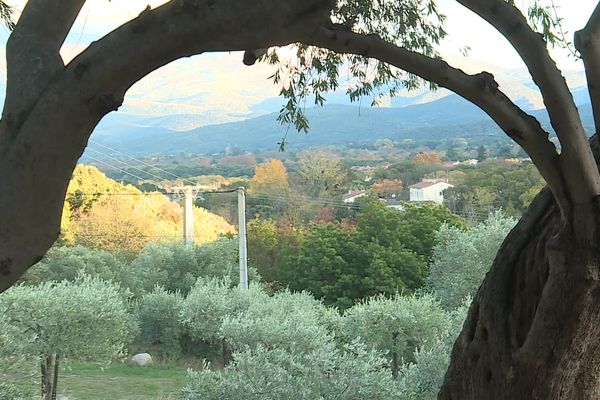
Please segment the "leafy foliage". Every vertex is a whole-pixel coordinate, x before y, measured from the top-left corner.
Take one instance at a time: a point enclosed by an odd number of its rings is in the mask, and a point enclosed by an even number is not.
[[[329,305],[334,305],[342,309],[350,307],[355,302],[381,293],[391,295],[399,291],[409,293],[422,286],[426,273],[426,264],[430,259],[436,239],[435,232],[444,223],[462,227],[461,220],[444,208],[435,206],[407,207],[403,212],[388,208],[378,200],[367,198],[360,202],[360,210],[355,228],[338,223],[313,224],[303,229],[280,230],[274,222],[252,222],[250,232],[251,243],[250,252],[252,259],[254,244],[258,244],[260,269],[267,272],[264,276],[274,280],[296,291],[306,290]]]
[[[0,400],[25,400],[27,397],[15,386],[9,383],[0,381]]]
[[[302,194],[314,197],[325,196],[331,196],[344,190],[352,180],[353,176],[350,170],[341,163],[337,158],[327,154],[323,151],[311,151],[300,154],[298,170],[296,174],[298,186]]]
[[[75,170],[67,192],[62,223],[62,239],[68,243],[77,243],[94,248],[100,248],[116,252],[120,251],[132,256],[141,250],[148,242],[170,242],[179,241],[181,237],[182,215],[182,207],[159,192],[143,193],[131,185],[124,185],[108,178],[94,167],[79,165]],[[222,218],[203,209],[194,208],[196,240],[198,244],[216,241],[221,235],[234,233],[235,229]]]
[[[92,361],[105,363],[110,362],[112,358],[123,354],[124,349],[134,335],[137,326],[128,311],[128,307],[118,286],[95,278],[83,277],[75,282],[43,283],[38,286],[15,286],[0,296],[0,340],[4,350],[18,357],[41,362],[42,395],[48,396],[56,392],[56,387],[59,359],[63,358]]]
[[[498,212],[489,216],[487,220],[466,231],[460,230],[446,225],[442,226],[438,233],[439,242],[434,249],[434,259],[430,266],[430,274],[427,280],[429,286],[435,293],[445,307],[452,308],[459,306],[466,298],[475,294],[491,265],[502,242],[517,221]]]
[[[51,354],[60,353],[62,357],[85,360],[108,361],[114,356],[121,354],[136,328],[118,286],[100,280],[96,278],[83,277],[75,282],[43,283],[38,286],[15,286],[0,296],[0,306],[1,330],[20,337],[21,346],[16,349],[24,352],[27,357],[37,357],[41,354]]]
[[[79,245],[75,246],[56,246],[51,249],[40,262],[28,270],[22,281],[26,283],[35,285],[45,281],[61,281],[65,280],[73,282],[82,274],[96,277],[103,280],[118,282],[121,280],[124,269],[126,265],[126,261],[117,254],[105,250],[97,249],[91,249]]]
[[[421,348],[431,348],[447,331],[449,322],[446,313],[441,307],[438,301],[432,295],[414,296],[403,296],[397,295],[391,298],[380,297],[372,298],[347,310],[344,314],[342,321],[342,329],[343,335],[348,341],[358,337],[370,348],[376,349],[387,355],[391,363],[396,363],[396,368],[403,362],[414,362],[414,351]]]
[[[182,391],[182,400],[217,399],[245,400],[328,399],[359,400],[366,399],[392,399],[393,384],[384,368],[385,362],[376,352],[366,350],[364,346],[356,342],[339,349],[332,341],[325,341],[317,351],[295,354],[290,353],[283,349],[270,349],[260,346],[254,350],[249,349],[235,353],[235,360],[232,365],[219,372],[211,371],[207,365],[202,371],[190,373],[190,381]]]
[[[238,241],[233,239],[224,239],[200,246],[189,246],[179,243],[152,243],[147,245],[130,264],[123,276],[123,285],[128,288],[137,296],[151,292],[157,284],[170,292],[179,292],[185,296],[199,277],[209,278],[214,277],[228,277],[234,282],[239,281],[238,250]],[[249,268],[249,279],[257,281],[258,277],[254,268]]]
[[[281,193],[287,191],[289,186],[285,167],[280,160],[271,160],[256,167],[254,175],[250,181],[249,193],[272,192]]]
[[[287,291],[282,291],[271,297],[264,298],[259,302],[254,302],[245,310],[224,320],[221,329],[221,333],[225,339],[235,350],[256,349],[263,345],[266,349],[283,349],[293,354],[308,353],[321,350],[323,340],[330,340],[339,329],[340,317],[336,310],[325,307],[322,303],[306,293],[291,293]]]
[[[298,44],[294,47],[295,53],[292,57],[285,57],[276,50],[272,50],[266,56],[264,60],[279,67],[271,78],[275,83],[282,86],[280,94],[287,100],[280,112],[279,121],[284,124],[293,125],[299,131],[307,131],[309,127],[304,111],[307,98],[312,97],[316,105],[321,105],[325,102],[324,93],[336,89],[340,86],[340,70],[345,71],[348,78],[345,83],[347,93],[352,101],[356,101],[363,97],[373,96],[373,105],[385,94],[394,95],[403,88],[413,89],[421,85],[421,80],[414,75],[406,73],[383,62],[359,56],[338,54],[327,50]],[[336,3],[332,15],[332,21],[341,29],[351,29],[357,33],[374,34],[391,43],[431,56],[438,55],[434,48],[446,34],[441,25],[445,18],[438,10],[435,2],[429,0],[424,3],[416,0],[410,0],[399,2],[367,2],[359,0],[345,0]],[[286,138],[281,141],[281,147],[285,148]]]
[[[184,301],[181,314],[181,320],[187,328],[191,337],[196,340],[214,344],[219,343],[223,338],[221,327],[225,319],[236,315],[244,311],[254,302],[264,301],[268,296],[257,285],[251,284],[248,290],[240,290],[232,286],[230,279],[219,279],[215,278],[207,279],[200,278],[196,283]]]
[[[491,211],[501,209],[509,215],[514,217],[519,216],[524,212],[535,195],[544,187],[545,183],[533,164],[513,164],[501,162],[486,161],[473,168],[463,169],[464,174],[455,181],[450,181],[456,186],[445,191],[445,203],[451,209],[463,213],[472,213],[487,214]]]
[[[143,296],[137,307],[136,313],[140,328],[139,334],[136,341],[145,345],[152,346],[153,350],[163,355],[174,356],[179,356],[181,353],[181,343],[184,334],[182,325],[179,320],[184,298],[178,292],[174,293],[170,293],[160,287],[156,287],[154,291]]]
[[[450,361],[450,354],[455,340],[462,328],[463,323],[467,314],[469,299],[458,308],[447,314],[448,325],[446,331],[438,337],[427,347],[416,349],[414,355],[414,362],[403,364],[400,371],[398,386],[398,397],[403,399],[412,400],[436,400],[437,396]]]

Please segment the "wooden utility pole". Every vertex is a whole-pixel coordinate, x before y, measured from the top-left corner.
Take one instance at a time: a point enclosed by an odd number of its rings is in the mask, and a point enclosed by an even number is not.
[[[238,203],[239,247],[239,285],[240,289],[248,289],[248,278],[247,255],[246,232],[245,202],[245,188],[240,186],[237,190],[238,194]]]

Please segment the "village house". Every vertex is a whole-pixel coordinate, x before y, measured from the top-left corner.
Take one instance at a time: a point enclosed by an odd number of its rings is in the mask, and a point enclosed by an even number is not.
[[[424,179],[424,180],[413,185],[409,186],[410,194],[409,198],[411,202],[433,202],[439,204],[443,204],[444,199],[443,194],[444,190],[454,186],[441,179]]]
[[[367,194],[366,190],[359,190],[355,191],[349,190],[346,194],[342,195],[342,201],[345,203],[354,203],[356,199],[364,196]]]

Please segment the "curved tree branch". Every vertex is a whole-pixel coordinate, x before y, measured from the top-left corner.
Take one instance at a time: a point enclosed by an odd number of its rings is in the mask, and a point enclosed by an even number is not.
[[[540,89],[554,129],[562,145],[560,160],[562,172],[569,187],[570,200],[575,203],[587,203],[600,194],[600,177],[577,109],[565,80],[558,68],[550,56],[542,36],[532,30],[523,14],[512,4],[504,0],[456,0],[461,4],[478,15],[489,23],[504,36],[516,50],[528,68],[534,81]]]
[[[593,112],[596,131],[598,132],[600,128],[600,76],[598,72],[600,69],[600,2],[596,7],[586,25],[583,29],[575,33],[575,47],[580,53],[584,62],[587,80],[587,84],[592,105]]]
[[[521,146],[528,153],[553,192],[558,203],[568,208],[569,199],[566,193],[566,184],[560,170],[558,154],[553,144],[548,140],[548,136],[537,120],[520,109],[500,90],[492,75],[485,72],[474,75],[470,75],[449,65],[444,61],[413,52],[386,42],[375,35],[365,35],[357,34],[345,29],[334,26],[329,28],[323,28],[310,43],[336,52],[354,54],[378,59],[449,89],[475,104],[490,116],[504,131],[507,135]]]
[[[26,113],[55,76],[62,71],[64,65],[59,51],[86,0],[63,0],[59,1],[39,0],[29,0],[26,5],[16,26],[7,43],[7,89],[3,114],[3,120],[8,130],[14,134],[23,120]]]
[[[91,132],[103,116],[119,107],[127,90],[137,81],[152,71],[176,59],[205,52],[242,50],[281,45],[307,40],[329,15],[333,5],[332,1],[312,0],[298,1],[260,0],[173,0],[158,8],[146,11],[93,44],[45,83],[10,141],[0,144],[0,183],[0,210],[4,210],[0,228],[0,292],[12,285],[29,267],[39,260],[58,237],[60,230],[60,218],[66,190],[75,165],[84,150]],[[26,48],[30,57],[36,54],[36,49]]]
[[[206,52],[231,51],[263,48],[273,46],[285,45],[302,40],[312,34],[329,15],[334,2],[314,0],[299,2],[281,2],[274,0],[240,1],[226,0],[203,0],[197,1],[174,0],[158,8],[146,11],[93,44],[67,66],[65,76],[77,80],[81,88],[91,94],[101,92],[121,98],[128,88],[150,72],[176,59]]]

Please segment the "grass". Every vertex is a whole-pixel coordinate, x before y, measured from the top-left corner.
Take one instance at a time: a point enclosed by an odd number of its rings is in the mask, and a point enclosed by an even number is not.
[[[58,387],[58,394],[66,396],[71,400],[174,400],[182,387],[187,383],[187,367],[173,364],[159,364],[151,367],[141,368],[130,367],[126,364],[120,363],[114,363],[103,369],[94,364],[77,362],[70,362],[60,369]],[[37,381],[25,376],[14,376],[15,382],[20,388],[32,391],[37,394],[39,390]]]

